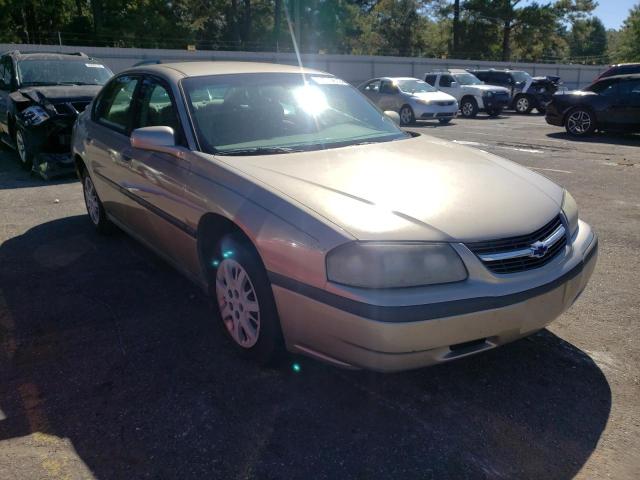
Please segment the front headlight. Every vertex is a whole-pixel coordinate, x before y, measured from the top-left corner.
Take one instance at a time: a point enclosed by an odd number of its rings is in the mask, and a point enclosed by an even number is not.
[[[38,106],[32,106],[27,108],[21,112],[22,118],[26,126],[38,125],[49,119],[49,115],[42,107]]]
[[[432,103],[432,101],[430,100],[428,100],[418,98],[413,99],[418,103],[424,105],[431,105]]]
[[[461,281],[467,279],[467,271],[457,253],[447,244],[383,242],[352,242],[338,247],[327,254],[326,263],[328,280],[334,282],[355,287],[370,288],[391,288],[412,287]]]
[[[577,204],[575,200],[569,192],[565,189],[564,196],[562,206],[562,210],[569,226],[570,234],[571,238],[573,236],[578,227],[578,208]]]

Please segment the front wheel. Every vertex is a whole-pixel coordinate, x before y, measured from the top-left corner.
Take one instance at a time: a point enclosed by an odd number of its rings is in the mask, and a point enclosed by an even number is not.
[[[530,98],[526,95],[521,95],[516,98],[515,103],[515,109],[517,113],[522,114],[529,114],[533,108]]]
[[[407,105],[406,105],[401,108],[399,113],[401,125],[410,125],[414,123],[415,121],[415,116],[413,111],[411,107]]]
[[[473,118],[477,115],[478,111],[478,106],[476,101],[472,98],[466,98],[461,101],[460,109],[463,117],[468,118]]]
[[[216,249],[218,257],[212,261],[216,265],[214,294],[220,316],[225,330],[241,354],[261,365],[272,364],[281,358],[285,349],[275,302],[269,280],[260,258],[254,248],[245,240],[236,235],[228,235],[223,238]]]
[[[571,111],[570,111],[565,120],[565,128],[568,133],[573,136],[582,137],[588,136],[594,132],[596,128],[596,119],[592,112],[583,108],[577,108]]]
[[[93,225],[98,232],[103,233],[108,233],[113,230],[113,225],[108,218],[106,212],[95,188],[95,186],[90,176],[85,169],[82,174],[82,181],[85,203],[88,215]]]
[[[31,170],[33,165],[33,154],[27,136],[23,130],[19,128],[16,132],[15,142],[18,155],[22,168],[26,170]]]

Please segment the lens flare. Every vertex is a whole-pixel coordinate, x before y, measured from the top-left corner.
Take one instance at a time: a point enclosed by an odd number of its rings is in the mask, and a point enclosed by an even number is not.
[[[316,116],[326,110],[329,106],[325,95],[318,87],[310,85],[306,85],[295,89],[292,91],[297,104],[302,110],[311,115]]]
[[[292,368],[293,372],[297,373],[301,372],[301,366],[300,364],[296,362],[297,363],[293,363]]]

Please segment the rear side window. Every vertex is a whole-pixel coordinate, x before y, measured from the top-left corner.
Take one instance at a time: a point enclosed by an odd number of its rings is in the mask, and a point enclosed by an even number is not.
[[[435,84],[437,76],[435,75],[426,75],[425,78],[425,82],[433,86],[435,86]]]
[[[10,89],[12,73],[11,68],[11,59],[8,57],[3,57],[0,61],[0,88],[6,90]]]
[[[125,134],[129,133],[132,120],[132,103],[135,90],[139,81],[137,77],[122,76],[115,79],[107,85],[101,93],[96,101],[96,106],[94,112],[94,120],[104,125],[121,133]]]
[[[377,80],[373,81],[368,84],[367,85],[364,90],[368,92],[379,92],[380,88],[381,82],[380,80]]]
[[[478,78],[482,81],[487,82],[491,81],[487,72],[476,71],[478,72],[470,72],[472,73]]]

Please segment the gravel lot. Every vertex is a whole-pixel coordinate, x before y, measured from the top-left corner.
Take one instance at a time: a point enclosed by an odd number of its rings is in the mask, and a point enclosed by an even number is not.
[[[79,182],[68,180],[46,183],[22,173],[12,152],[2,151],[0,160],[0,479],[130,479],[139,478],[302,479],[547,478],[640,478],[640,136],[599,136],[586,141],[571,140],[539,116],[505,115],[496,119],[455,120],[449,127],[425,123],[413,129],[483,149],[527,165],[571,189],[583,216],[600,234],[600,260],[592,281],[578,303],[543,333],[475,357],[427,369],[391,375],[344,371],[302,358],[302,369],[262,370],[239,360],[213,321],[205,298],[194,286],[123,233],[101,238],[94,233],[85,214]]]

